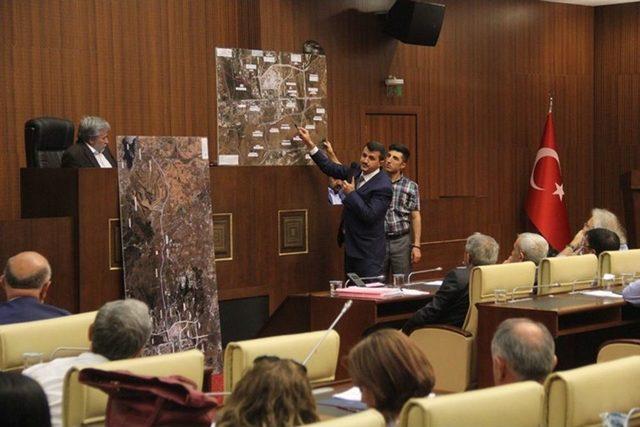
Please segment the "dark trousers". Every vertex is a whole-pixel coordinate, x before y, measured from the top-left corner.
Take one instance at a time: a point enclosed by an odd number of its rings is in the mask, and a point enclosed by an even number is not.
[[[345,259],[344,263],[345,273],[355,273],[361,277],[368,277],[377,276],[382,274],[382,262],[378,260],[368,259],[363,259],[351,257],[345,254]]]

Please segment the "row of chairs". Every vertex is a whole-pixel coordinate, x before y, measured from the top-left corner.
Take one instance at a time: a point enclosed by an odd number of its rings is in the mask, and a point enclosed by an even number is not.
[[[537,273],[538,295],[543,295],[588,288],[594,286],[594,278],[597,284],[601,284],[602,278],[606,273],[615,276],[615,283],[620,283],[624,274],[638,274],[640,270],[640,249],[624,251],[605,251],[598,257],[592,254],[576,256],[547,258],[542,260]]]
[[[636,250],[603,252],[598,260],[594,255],[548,258],[543,260],[537,270],[533,262],[526,262],[475,267],[470,274],[469,291],[469,308],[462,328],[445,327],[437,325],[424,327],[413,332],[410,337],[418,343],[432,364],[436,375],[436,389],[452,392],[459,392],[473,388],[476,382],[476,340],[478,325],[477,303],[494,301],[496,289],[504,289],[511,299],[516,299],[530,297],[537,279],[538,294],[543,295],[592,287],[594,278],[607,274],[612,274],[619,279],[622,274],[630,272],[635,273],[640,269],[640,249]]]
[[[22,353],[36,351],[54,357],[64,355],[57,350],[62,346],[73,344],[71,350],[87,349],[90,344],[86,335],[87,328],[95,316],[94,312],[23,324],[0,326],[0,370],[16,370],[22,368]],[[255,358],[265,354],[302,360],[325,332],[319,331],[308,333],[280,336],[230,343],[225,350],[225,390],[230,392],[241,377],[251,366]],[[201,388],[204,365],[204,356],[196,350],[175,354],[109,362],[97,367],[108,370],[125,369],[141,375],[166,375],[179,374],[191,379]],[[79,369],[72,369],[65,379],[63,402],[63,422],[65,426],[90,425],[103,421],[107,395],[78,383]],[[340,338],[333,330],[327,337],[307,366],[309,378],[312,384],[324,383],[334,379],[338,359]],[[640,355],[640,340],[630,340],[605,347],[599,355],[599,361],[618,358],[634,352]],[[356,424],[366,417],[377,419],[379,415],[369,411],[353,420],[354,424],[339,424],[344,425],[368,425]]]
[[[609,412],[628,413],[631,409],[640,406],[640,356],[633,356],[608,362],[556,373],[549,376],[544,385],[531,381],[436,397],[412,399],[406,403],[401,413],[399,427],[464,427],[481,426],[504,427],[585,427],[602,425],[601,414]],[[385,427],[384,417],[373,409],[356,415],[343,417],[314,424],[318,427]]]
[[[78,354],[89,349],[91,344],[88,335],[88,330],[96,315],[96,311],[52,319],[0,326],[0,371],[21,371],[24,367],[23,353],[40,353],[44,361]],[[127,370],[137,374],[158,376],[181,375],[190,379],[202,390],[204,366],[204,356],[200,351],[193,350],[181,353],[109,362],[95,367],[99,369],[110,370]],[[79,426],[102,425],[104,421],[107,395],[98,390],[79,383],[78,378],[80,368],[74,368],[67,373],[64,381],[62,407],[63,426]]]

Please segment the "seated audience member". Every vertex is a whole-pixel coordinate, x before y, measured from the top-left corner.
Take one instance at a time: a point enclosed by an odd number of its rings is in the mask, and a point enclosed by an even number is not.
[[[620,240],[616,233],[608,229],[602,228],[595,228],[587,231],[584,238],[583,253],[593,253],[597,256],[606,251],[615,251],[619,250],[620,244]]]
[[[625,301],[637,307],[640,307],[640,280],[636,280],[624,288],[622,292],[623,297]]]
[[[216,427],[258,427],[271,426],[290,427],[313,423],[319,420],[316,411],[315,402],[307,376],[305,367],[298,363],[288,359],[280,359],[274,356],[263,356],[255,359],[254,364],[242,377],[218,414]]]
[[[54,427],[61,425],[61,414],[62,392],[64,378],[69,369],[75,366],[89,366],[96,365],[110,361],[131,358],[138,356],[149,338],[152,327],[152,322],[147,305],[140,301],[133,299],[127,299],[107,303],[101,307],[88,331],[91,347],[90,351],[81,354],[75,357],[60,358],[44,363],[33,366],[23,371],[24,374],[36,380],[43,388],[48,398],[51,415],[51,422]]]
[[[526,232],[519,234],[514,243],[512,252],[504,263],[510,263],[528,261],[532,261],[537,266],[547,255],[549,248],[547,241],[540,234]]]
[[[8,324],[40,320],[69,315],[69,311],[43,303],[51,284],[51,268],[46,258],[36,252],[22,252],[10,258],[7,262],[0,280],[6,293],[7,301],[0,304],[0,324]]]
[[[582,229],[578,231],[570,243],[565,249],[561,251],[559,255],[564,255],[562,256],[582,254],[582,251],[584,243],[584,237],[587,231],[596,228],[605,228],[617,234],[620,240],[619,250],[628,250],[628,248],[625,231],[615,214],[605,209],[597,208],[592,209],[592,215],[584,225]]]
[[[32,379],[19,373],[11,372],[0,372],[0,415],[1,425],[5,427],[50,427],[51,424],[48,405],[46,396],[40,385]]]
[[[555,353],[555,343],[546,327],[542,324],[526,318],[510,318],[500,324],[493,337],[491,345],[494,381],[495,385],[501,385],[515,382],[531,380],[543,383],[548,374],[552,372],[558,362]]]
[[[463,325],[469,305],[468,294],[469,275],[472,268],[476,266],[495,264],[497,260],[500,245],[491,237],[480,233],[475,233],[467,238],[464,257],[465,266],[456,268],[448,272],[444,279],[442,284],[434,296],[433,300],[414,314],[405,324],[402,329],[406,334],[410,334],[414,329],[427,324],[447,324],[459,327]]]
[[[358,343],[350,352],[348,358],[348,370],[355,386],[359,387],[362,393],[362,401],[370,407],[376,409],[384,415],[388,426],[396,425],[399,414],[404,404],[411,398],[428,396],[434,386],[435,378],[431,365],[422,351],[405,335],[399,331],[392,329],[382,329],[371,334]]]
[[[61,167],[66,168],[109,168],[116,167],[117,164],[108,147],[108,136],[111,129],[109,123],[105,120],[99,117],[91,116],[87,116],[82,118],[78,126],[78,138],[77,143],[71,145],[63,154],[61,161]]]

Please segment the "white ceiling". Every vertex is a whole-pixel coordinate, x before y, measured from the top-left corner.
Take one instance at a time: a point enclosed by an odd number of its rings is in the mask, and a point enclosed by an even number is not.
[[[545,1],[561,3],[566,3],[579,5],[590,6],[602,6],[618,4],[623,3],[629,3],[638,1],[636,0],[543,0]]]

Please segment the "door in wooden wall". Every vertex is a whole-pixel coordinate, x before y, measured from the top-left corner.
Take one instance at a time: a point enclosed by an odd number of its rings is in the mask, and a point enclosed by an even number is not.
[[[410,151],[410,157],[404,172],[406,176],[417,182],[418,171],[417,168],[419,154],[417,151],[417,114],[411,113],[393,114],[395,113],[378,113],[366,112],[362,130],[363,144],[371,140],[375,140],[384,144],[387,148],[392,144],[404,144]]]

